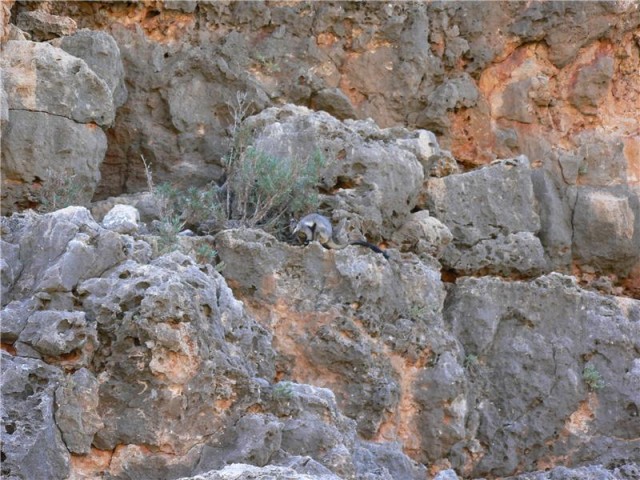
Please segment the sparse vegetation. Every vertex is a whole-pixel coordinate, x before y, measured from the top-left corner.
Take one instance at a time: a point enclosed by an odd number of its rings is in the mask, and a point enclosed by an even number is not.
[[[224,212],[227,220],[234,220],[245,226],[254,227],[259,226],[271,231],[280,231],[286,229],[287,219],[282,220],[287,212],[295,214],[315,209],[319,202],[315,187],[319,183],[321,171],[325,164],[325,158],[318,149],[308,159],[280,158],[259,150],[253,146],[251,136],[247,129],[242,127],[242,122],[250,110],[246,94],[238,94],[234,105],[229,105],[233,120],[231,130],[233,140],[231,149],[225,158],[226,178]]]
[[[474,369],[477,365],[478,363],[478,359],[477,355],[471,354],[467,354],[464,359],[463,363],[463,367],[468,370]]]
[[[73,205],[81,204],[82,188],[75,180],[75,175],[68,176],[61,172],[55,172],[50,169],[47,172],[47,178],[42,184],[37,196],[39,204],[38,211],[45,213],[50,212]]]
[[[224,161],[227,182],[221,186],[213,184],[203,188],[190,187],[184,190],[167,183],[155,187],[150,166],[142,157],[149,191],[155,198],[160,211],[160,222],[157,228],[160,238],[158,251],[163,252],[171,250],[178,243],[178,234],[183,227],[210,234],[229,225],[262,228],[275,234],[282,234],[286,231],[290,215],[298,215],[317,208],[319,201],[316,187],[326,160],[318,149],[308,158],[302,159],[273,156],[254,147],[249,130],[242,127],[242,122],[251,110],[246,94],[238,94],[234,105],[230,105],[232,145]],[[197,256],[205,260],[211,256],[203,252],[195,252]]]
[[[594,365],[588,365],[583,369],[582,378],[587,386],[591,391],[598,391],[605,387],[605,383],[601,375]]]
[[[293,389],[292,382],[284,381],[277,384],[273,387],[273,392],[274,398],[279,399],[288,399],[292,398],[293,394]]]
[[[427,312],[427,307],[425,306],[412,305],[409,310],[408,314],[410,318],[415,320],[417,319],[421,319],[425,317]]]

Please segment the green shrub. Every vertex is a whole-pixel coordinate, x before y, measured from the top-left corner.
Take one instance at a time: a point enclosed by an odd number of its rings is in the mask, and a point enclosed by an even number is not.
[[[587,365],[583,370],[582,376],[583,380],[587,386],[591,391],[598,391],[605,387],[605,383],[601,375],[597,369],[592,365]]]
[[[284,382],[280,382],[273,387],[273,392],[274,398],[279,399],[289,399],[293,397],[293,388],[292,383],[287,381],[282,381]]]
[[[73,205],[80,205],[83,193],[82,188],[76,181],[75,175],[66,175],[62,172],[55,172],[48,170],[47,175],[47,179],[43,181],[37,196],[37,200],[39,204],[38,211],[45,213],[50,212]]]
[[[276,157],[253,147],[250,129],[241,126],[250,109],[246,94],[238,94],[235,105],[229,106],[232,117],[232,143],[229,152],[223,160],[226,173],[226,182],[223,186],[213,185],[202,188],[190,187],[183,190],[169,184],[163,184],[156,188],[153,184],[150,167],[143,158],[149,191],[155,196],[161,212],[161,222],[168,224],[165,230],[171,232],[178,219],[184,226],[196,230],[205,223],[213,223],[218,231],[230,225],[236,226],[259,227],[276,234],[284,232],[288,224],[289,216],[298,216],[318,208],[319,200],[317,190],[322,170],[326,163],[323,154],[317,149],[307,158]]]
[[[229,194],[232,200],[226,217],[231,220],[239,220],[242,224],[250,227],[261,226],[267,229],[273,229],[287,213],[298,213],[316,208],[318,204],[316,187],[319,182],[321,169],[325,166],[324,157],[317,150],[310,158],[301,160],[275,157],[248,146],[237,159],[230,163],[228,186]]]

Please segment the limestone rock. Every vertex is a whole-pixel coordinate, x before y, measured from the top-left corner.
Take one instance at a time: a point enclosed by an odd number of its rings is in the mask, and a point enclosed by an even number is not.
[[[606,480],[632,480],[640,476],[640,467],[636,464],[631,463],[614,467],[607,468],[601,465],[597,465],[572,468],[561,466],[556,467],[544,472],[540,471],[509,477],[505,480],[553,480],[559,478],[569,478],[577,480],[589,480],[595,478]]]
[[[107,147],[106,136],[95,124],[110,125],[114,118],[113,100],[107,84],[92,71],[84,61],[48,44],[25,41],[10,41],[3,47],[2,64],[2,79],[8,103],[8,118],[3,129],[2,144],[3,167],[2,172],[2,213],[6,214],[28,207],[43,206],[49,210],[75,204],[89,203],[100,180],[100,167]]]
[[[608,56],[604,56],[596,60],[593,64],[585,66],[579,70],[573,89],[569,97],[569,101],[579,110],[583,113],[591,115],[596,115],[597,108],[602,101],[609,88],[614,71],[614,59]]]
[[[276,478],[280,480],[338,480],[341,478],[333,474],[311,475],[300,473],[291,468],[278,466],[257,467],[253,465],[241,464],[226,465],[222,470],[208,472],[203,474],[190,477],[184,477],[178,480],[270,480]]]
[[[65,444],[70,452],[78,454],[89,454],[95,433],[104,426],[98,413],[99,395],[99,383],[92,373],[84,367],[66,378],[56,390],[55,394],[56,410],[55,415],[56,423],[60,430]]]
[[[21,273],[12,286],[7,300],[24,298],[38,291],[51,292],[69,292],[76,288],[82,280],[96,276],[126,259],[126,240],[115,233],[100,228],[84,207],[69,207],[43,216],[29,215],[12,217],[5,221],[11,230],[5,237],[6,241],[18,246],[20,250],[20,259],[23,265]]]
[[[612,455],[619,459],[637,460],[639,425],[633,418],[640,391],[627,372],[633,372],[640,334],[638,319],[640,302],[601,295],[578,289],[573,278],[552,273],[530,282],[507,282],[491,277],[458,279],[447,302],[444,318],[463,347],[467,367],[475,380],[469,387],[468,405],[472,406],[467,415],[475,426],[475,437],[481,444],[482,457],[468,476],[512,475],[517,469],[534,470],[538,462],[564,454],[566,466],[584,462],[608,464]],[[582,373],[589,364],[605,384],[592,389]],[[470,460],[463,443],[454,448],[454,469]],[[537,449],[536,445],[544,445],[546,449]]]
[[[355,109],[346,95],[336,88],[326,88],[316,93],[312,98],[312,105],[315,110],[322,110],[341,120],[358,118]]]
[[[124,104],[127,98],[127,91],[124,81],[124,69],[119,48],[113,37],[106,32],[83,29],[72,35],[63,37],[57,46],[68,53],[85,61],[91,70],[104,80],[112,94],[114,108],[118,108]]]
[[[42,478],[61,480],[68,478],[70,463],[69,455],[54,420],[54,391],[61,379],[62,371],[39,360],[15,357],[2,351],[1,383],[2,387],[2,406],[0,410],[3,425],[2,446],[2,476],[6,478]]]
[[[41,310],[29,315],[17,341],[28,345],[45,357],[60,357],[70,354],[76,354],[79,358],[67,363],[76,367],[87,366],[98,343],[95,323],[87,322],[85,312],[70,312]]]
[[[547,263],[540,241],[535,235],[540,229],[540,219],[535,209],[535,199],[528,160],[524,156],[515,159],[498,162],[491,166],[463,174],[452,175],[442,178],[433,178],[428,181],[426,206],[433,215],[448,227],[453,236],[453,241],[442,258],[443,263],[448,267],[465,274],[476,272],[535,274],[545,270]]]
[[[123,234],[130,234],[138,230],[139,227],[140,215],[138,211],[135,207],[119,204],[114,206],[105,216],[102,222],[104,228]]]
[[[577,190],[577,197],[574,209],[573,222],[574,231],[573,242],[575,255],[584,262],[597,268],[608,270],[616,270],[623,274],[628,271],[640,258],[640,206],[638,194],[625,186],[604,188],[582,187]]]
[[[435,257],[440,258],[453,238],[452,234],[446,226],[436,218],[430,216],[429,211],[423,210],[418,212],[411,214],[406,223],[397,231],[392,235],[392,241],[399,246],[400,251],[411,251],[418,254],[426,253]]]
[[[43,112],[68,118],[80,123],[94,122],[100,125],[111,125],[115,115],[111,92],[107,84],[84,61],[48,44],[24,41],[8,41],[4,47],[1,65],[4,87],[8,95],[9,109]]]
[[[77,24],[72,18],[53,15],[43,10],[36,10],[21,12],[17,18],[17,26],[24,31],[30,32],[34,41],[43,41],[60,36],[71,35],[77,30]]]
[[[106,136],[102,130],[91,125],[78,123],[63,117],[46,113],[21,110],[9,110],[10,121],[2,136],[3,167],[2,172],[3,189],[2,194],[2,213],[6,215],[28,206],[43,205],[49,208],[53,207],[60,208],[68,204],[61,205],[65,200],[77,204],[88,203],[100,179],[99,167],[103,159],[107,146]],[[54,205],[52,198],[58,198],[58,204]]]

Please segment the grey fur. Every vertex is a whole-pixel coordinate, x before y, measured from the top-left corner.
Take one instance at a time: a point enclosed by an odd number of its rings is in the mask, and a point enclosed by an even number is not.
[[[388,259],[387,253],[375,245],[364,241],[359,241],[349,242],[342,244],[336,243],[333,238],[333,228],[330,220],[326,217],[316,213],[312,213],[302,218],[296,225],[292,233],[301,243],[306,244],[312,241],[317,241],[326,248],[331,249],[342,249],[350,245],[358,245],[365,246],[378,253],[382,254]]]

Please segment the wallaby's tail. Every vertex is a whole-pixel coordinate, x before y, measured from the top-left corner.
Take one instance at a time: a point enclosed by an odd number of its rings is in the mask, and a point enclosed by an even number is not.
[[[364,241],[354,241],[349,243],[352,245],[358,245],[367,247],[374,251],[374,252],[379,253],[383,255],[385,259],[388,259],[389,257],[386,251],[383,250],[377,246],[368,242]]]

